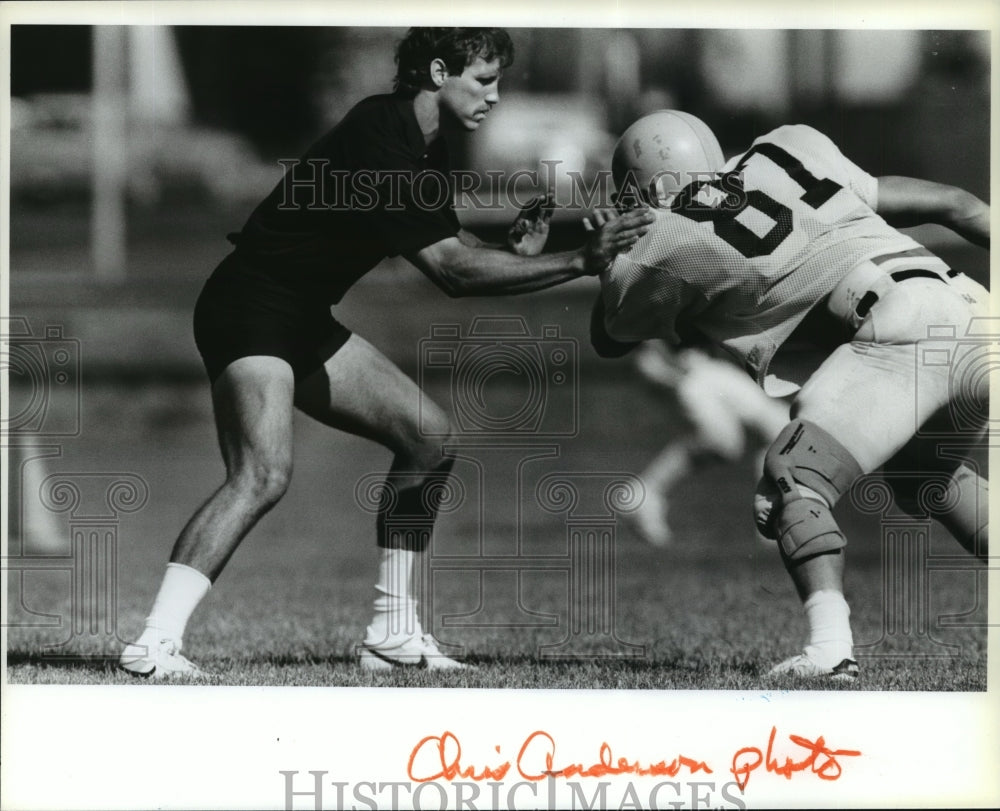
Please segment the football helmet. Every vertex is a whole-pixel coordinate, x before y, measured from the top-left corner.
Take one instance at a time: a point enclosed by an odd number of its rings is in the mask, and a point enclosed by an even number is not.
[[[638,195],[641,201],[651,205],[662,204],[688,184],[719,172],[726,161],[720,146],[710,127],[696,117],[678,110],[661,110],[642,117],[628,127],[616,143],[612,160],[612,174],[619,200],[630,194]]]

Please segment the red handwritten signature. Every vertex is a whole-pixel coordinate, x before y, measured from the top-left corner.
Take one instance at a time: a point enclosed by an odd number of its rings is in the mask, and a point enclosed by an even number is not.
[[[712,774],[712,769],[704,762],[680,755],[669,762],[665,760],[646,764],[623,757],[614,758],[610,746],[606,741],[601,744],[597,761],[591,764],[573,763],[556,768],[556,741],[548,732],[540,730],[533,732],[525,739],[513,764],[508,759],[497,765],[480,767],[464,766],[461,761],[462,750],[460,740],[450,731],[425,737],[419,741],[412,751],[407,766],[409,778],[415,782],[426,782],[439,779],[453,780],[459,778],[475,781],[503,779],[513,765],[524,780],[539,781],[549,778],[588,777],[627,774],[643,776],[675,776],[685,769],[692,774],[702,771]]]
[[[794,773],[809,769],[823,780],[838,780],[843,772],[837,757],[855,757],[862,754],[859,750],[836,749],[828,749],[823,735],[813,741],[798,735],[789,735],[789,740],[807,752],[804,758],[797,761],[787,755],[782,764],[773,754],[776,728],[772,726],[765,755],[758,747],[743,747],[734,754],[731,770],[741,791],[745,789],[751,773],[763,764],[766,771],[785,776],[789,781]]]

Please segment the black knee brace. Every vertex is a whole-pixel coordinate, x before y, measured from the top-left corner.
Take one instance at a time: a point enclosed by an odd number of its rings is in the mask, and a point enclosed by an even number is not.
[[[447,491],[450,472],[454,462],[453,457],[447,457],[435,468],[425,474],[422,482],[403,487],[394,483],[404,476],[409,479],[414,475],[412,471],[404,474],[389,473],[383,486],[377,518],[377,542],[379,547],[401,549],[420,552],[425,551],[430,542],[434,524],[441,502]]]

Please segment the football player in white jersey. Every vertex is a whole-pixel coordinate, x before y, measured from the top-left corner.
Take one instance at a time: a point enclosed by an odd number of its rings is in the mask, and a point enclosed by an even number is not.
[[[592,321],[592,340],[600,355],[619,356],[640,341],[659,337],[680,345],[696,334],[726,349],[761,386],[793,333],[829,347],[805,378],[792,404],[791,419],[769,449],[753,504],[758,530],[778,541],[782,558],[804,605],[810,636],[802,652],[773,667],[771,674],[844,679],[857,678],[848,605],[843,597],[844,537],[830,510],[860,475],[882,468],[910,474],[887,478],[899,508],[938,519],[966,549],[980,557],[987,556],[987,482],[967,460],[948,458],[934,446],[934,437],[986,431],[990,363],[981,338],[989,312],[987,290],[896,229],[925,222],[942,224],[979,246],[989,248],[989,206],[957,187],[907,177],[873,177],[846,158],[829,138],[808,126],[783,126],[755,140],[748,150],[726,162],[712,131],[697,118],[677,111],[662,111],[640,119],[618,140],[612,167],[622,209],[632,200],[654,204],[656,221],[648,233],[604,271]],[[947,339],[931,363],[918,352],[920,341]],[[925,485],[933,478],[937,497],[928,498]],[[607,216],[598,212],[594,225],[603,226]]]

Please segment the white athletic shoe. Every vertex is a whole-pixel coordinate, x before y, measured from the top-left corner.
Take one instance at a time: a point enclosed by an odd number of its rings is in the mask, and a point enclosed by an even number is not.
[[[835,681],[852,681],[859,678],[859,665],[854,659],[845,658],[831,668],[820,664],[807,653],[802,653],[785,660],[772,668],[769,672],[768,676],[791,676],[804,679],[811,679],[828,678]]]
[[[364,670],[387,670],[397,667],[409,667],[429,669],[467,669],[471,667],[447,656],[440,651],[433,635],[420,633],[419,629],[414,635],[394,637],[375,643],[364,641],[359,650],[359,663]]]
[[[132,675],[154,679],[168,679],[180,676],[200,678],[207,674],[180,653],[180,648],[174,640],[164,639],[157,643],[147,644],[131,643],[123,651],[119,660],[119,667]]]

